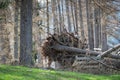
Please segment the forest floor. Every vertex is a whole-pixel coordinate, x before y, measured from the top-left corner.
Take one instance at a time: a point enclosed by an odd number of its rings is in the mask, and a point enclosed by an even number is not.
[[[120,80],[120,75],[96,75],[90,74],[78,73],[74,72],[60,71],[50,70],[46,70],[40,69],[30,68],[19,66],[14,66],[4,65],[0,65],[0,80]]]

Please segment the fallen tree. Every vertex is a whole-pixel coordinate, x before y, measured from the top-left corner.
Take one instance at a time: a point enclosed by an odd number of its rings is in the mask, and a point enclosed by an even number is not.
[[[87,54],[97,56],[99,60],[99,56],[102,57],[108,57],[118,59],[120,59],[120,56],[111,54],[110,53],[115,50],[119,48],[120,48],[120,44],[118,48],[118,45],[117,48],[115,47],[109,50],[102,53],[103,52],[99,52],[88,50],[80,49],[78,48],[65,46],[57,44],[57,45],[52,46],[51,48],[56,50],[59,51],[64,51],[73,53],[78,54],[84,54],[84,56],[87,52]]]
[[[117,46],[104,52],[100,52],[88,50],[87,51],[86,44],[87,46],[86,42],[83,42],[81,41],[72,34],[67,33],[67,34],[56,35],[56,34],[49,36],[44,42],[42,46],[42,55],[46,58],[47,56],[49,60],[48,60],[49,62],[48,63],[49,67],[52,61],[58,61],[61,65],[65,66],[66,64],[69,68],[72,65],[75,59],[75,56],[85,57],[88,56],[95,57],[93,58],[100,59],[106,57],[112,58],[115,59],[120,59],[120,56],[115,54],[110,54],[114,51],[118,50],[120,47],[120,45]]]
[[[57,44],[51,47],[51,48],[57,51],[63,51],[70,52],[76,54],[85,54],[83,55],[87,54],[92,55],[96,55],[94,56],[101,54],[101,52],[97,52],[83,49],[81,49],[73,47],[66,46]]]

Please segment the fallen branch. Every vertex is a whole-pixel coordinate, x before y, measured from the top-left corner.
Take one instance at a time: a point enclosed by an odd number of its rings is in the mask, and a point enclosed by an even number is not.
[[[114,47],[104,52],[103,53],[98,55],[97,58],[99,58],[99,59],[104,57],[108,55],[112,52],[118,49],[119,47],[120,49],[120,44],[119,44]],[[109,56],[114,57],[115,55],[112,56],[112,55]],[[119,56],[118,57],[120,60]],[[116,57],[117,59],[117,56]]]

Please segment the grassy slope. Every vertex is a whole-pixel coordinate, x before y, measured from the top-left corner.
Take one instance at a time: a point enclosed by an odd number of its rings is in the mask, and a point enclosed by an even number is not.
[[[36,69],[23,67],[17,66],[16,66],[0,65],[0,80],[120,80],[120,75],[99,75],[85,74],[72,72],[58,71],[50,70],[46,70]]]

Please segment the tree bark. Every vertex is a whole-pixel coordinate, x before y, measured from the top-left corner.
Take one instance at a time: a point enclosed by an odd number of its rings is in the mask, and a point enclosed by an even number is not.
[[[56,0],[54,1],[57,6],[56,7],[56,22],[57,20],[56,24],[57,26],[56,31],[57,29],[57,34],[60,34],[60,25],[61,27],[60,20],[60,16],[59,12],[60,14],[59,10],[59,6],[58,8],[59,4],[59,0]]]
[[[58,6],[58,10],[59,14],[58,12],[59,16],[59,31],[61,34],[62,30],[62,24],[61,26],[62,22],[62,18],[61,15],[62,17],[61,12],[61,0],[57,0]]]
[[[79,0],[78,4],[79,2],[79,11],[80,21],[80,25],[81,35],[80,35],[82,40],[84,40],[85,36],[84,37],[84,33],[83,20],[82,10],[82,6],[81,3],[82,5],[81,0]]]
[[[67,18],[68,28],[69,32],[72,32],[71,22],[70,18],[70,14],[69,11],[70,13],[69,7],[68,3],[69,5],[69,1],[67,0],[65,1],[66,9]]]
[[[14,32],[15,36],[14,37],[14,58],[17,59],[18,59],[18,39],[19,41],[18,37],[19,39],[18,34],[19,20],[18,22],[19,14],[19,0],[15,0],[15,17],[14,22],[15,20]]]
[[[94,50],[94,41],[93,28],[93,15],[92,11],[91,0],[86,0],[86,7],[87,19],[88,33],[88,45],[90,50]]]
[[[71,11],[72,17],[71,15],[73,24],[74,30],[74,34],[76,30],[75,23],[75,16],[74,11],[75,13],[74,8],[74,3],[71,2]]]
[[[57,51],[64,51],[75,54],[83,54],[83,55],[87,54],[95,56],[103,54],[102,52],[98,52],[89,50],[80,49],[78,48],[65,46],[57,44],[57,45],[52,46],[51,48]],[[112,51],[116,50],[116,49],[112,49],[109,51],[104,52],[105,55],[102,57],[108,57],[118,59],[120,59],[120,56],[117,56],[112,54],[108,54],[109,53]],[[118,49],[119,46],[120,48],[120,44],[117,48]],[[108,55],[106,55],[107,53]],[[98,58],[97,56],[96,58]]]
[[[101,53],[99,52],[91,51],[77,48],[73,47],[71,47],[61,45],[57,45],[50,47],[58,51],[66,51],[72,53],[73,52],[74,54],[74,52],[78,54],[83,54],[87,53],[93,55],[97,55]]]
[[[32,64],[32,0],[21,0],[21,16],[20,31],[20,65],[29,66],[33,65]]]
[[[57,15],[57,11],[56,7],[57,9],[56,4],[57,4],[55,0],[53,0],[51,1],[52,5],[52,10],[53,16],[53,20],[54,32],[55,34],[58,33],[58,22]]]
[[[79,1],[76,1],[76,3],[74,3],[75,17],[76,27],[75,31],[76,29],[75,33],[78,35],[78,17],[77,13],[78,15],[77,10],[77,5],[78,7],[77,2]]]
[[[99,16],[100,12],[100,8],[98,6],[94,5],[94,44],[95,48],[99,48],[100,46],[100,34],[101,36],[100,30],[101,32],[100,27],[100,14]],[[97,1],[98,3],[98,0]]]
[[[101,28],[101,32],[102,30],[101,34],[101,38],[102,40],[101,39],[102,43],[102,51],[106,51],[108,49],[107,42],[107,38],[106,27],[106,23],[104,18],[102,16],[101,26],[102,24]]]
[[[48,7],[49,3],[48,0],[47,0],[46,4],[47,2],[46,6],[47,4],[47,13],[46,11],[47,19],[47,34],[48,36],[50,32],[49,29],[49,5]]]

